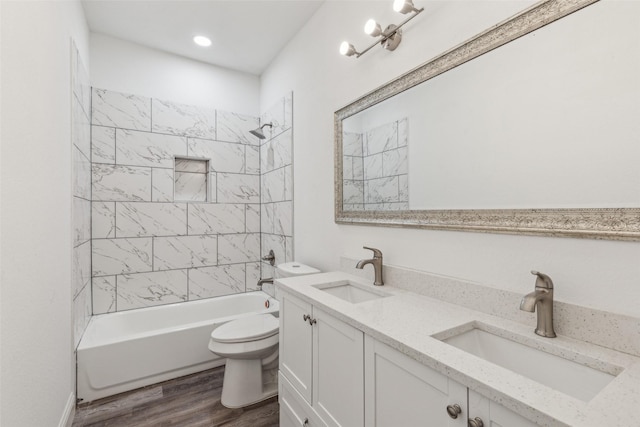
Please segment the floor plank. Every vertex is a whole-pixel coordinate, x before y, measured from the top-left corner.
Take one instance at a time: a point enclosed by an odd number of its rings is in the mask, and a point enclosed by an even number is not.
[[[168,381],[85,404],[80,405],[77,409],[72,427],[232,427],[277,427],[279,423],[279,406],[276,397],[245,408],[235,409],[225,408],[220,402],[224,372],[224,366],[206,371]]]

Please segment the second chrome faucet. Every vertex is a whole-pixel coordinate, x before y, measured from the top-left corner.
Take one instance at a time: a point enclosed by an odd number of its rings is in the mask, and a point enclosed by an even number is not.
[[[373,264],[375,276],[374,281],[374,285],[379,286],[384,285],[383,278],[383,258],[382,253],[379,249],[367,247],[362,248],[367,249],[373,251],[373,258],[360,260],[356,265],[356,268],[363,269],[366,264]]]
[[[551,279],[548,275],[535,271],[531,271],[532,274],[537,276],[534,291],[524,296],[521,301],[519,309],[530,312],[537,311],[537,326],[534,332],[541,336],[551,338],[556,337],[553,325],[553,283]]]

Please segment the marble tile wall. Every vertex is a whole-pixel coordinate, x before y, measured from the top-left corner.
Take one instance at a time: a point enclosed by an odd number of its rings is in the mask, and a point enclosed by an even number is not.
[[[260,150],[260,163],[259,167],[261,175],[260,214],[255,216],[260,218],[262,256],[267,255],[271,249],[275,252],[275,264],[293,261],[293,190],[292,186],[293,160],[293,94],[289,93],[271,106],[261,117],[261,124],[272,123],[273,127],[264,127],[266,139],[261,141]],[[265,278],[274,277],[274,268],[269,263],[262,261],[261,266],[261,277]],[[255,287],[255,283],[250,284]]]
[[[260,147],[258,138],[248,132],[259,125],[259,118],[95,88],[92,99],[91,141],[90,188],[91,209],[92,267],[86,274],[92,276],[93,314],[98,314],[243,292],[254,289],[260,275],[261,229]],[[273,142],[279,157],[272,167],[274,186],[271,208],[278,203],[291,203],[291,197],[286,198],[284,180],[281,176],[284,167],[290,167],[290,119],[289,134]],[[280,110],[270,113],[284,125],[284,99]],[[291,212],[278,205],[278,212],[290,219]],[[280,224],[278,230],[284,229],[291,238],[291,227]],[[180,159],[200,159],[204,161],[186,162]],[[289,145],[288,159],[282,147]]]
[[[73,238],[73,267],[72,271],[73,285],[72,299],[74,332],[74,348],[77,346],[91,316],[91,206],[91,151],[90,128],[91,92],[88,74],[75,44],[71,42],[71,68],[72,84],[71,103],[72,107],[71,120],[71,146],[73,157],[72,173],[73,179],[73,191],[72,222],[74,231]]]
[[[408,194],[408,122],[406,118],[373,128],[362,133],[344,133],[343,138],[343,186],[343,201],[345,210],[388,210],[409,209]]]

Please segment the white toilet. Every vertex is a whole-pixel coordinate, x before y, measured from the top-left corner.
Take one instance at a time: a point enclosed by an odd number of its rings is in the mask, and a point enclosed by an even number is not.
[[[212,331],[208,348],[219,356],[227,358],[225,370],[221,402],[225,407],[232,408],[244,407],[274,396],[277,392],[278,347],[279,319],[271,314],[259,314],[228,322]],[[278,265],[276,269],[276,277],[280,278],[319,273],[317,269],[295,262]]]

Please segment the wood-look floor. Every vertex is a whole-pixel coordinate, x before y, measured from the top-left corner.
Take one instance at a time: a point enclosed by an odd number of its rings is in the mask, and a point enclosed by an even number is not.
[[[215,426],[234,427],[277,427],[279,423],[279,406],[276,397],[245,408],[237,409],[228,409],[221,405],[220,401],[224,371],[224,367],[220,367],[110,397],[78,406],[72,427],[101,427],[105,426],[122,427],[211,427]]]

